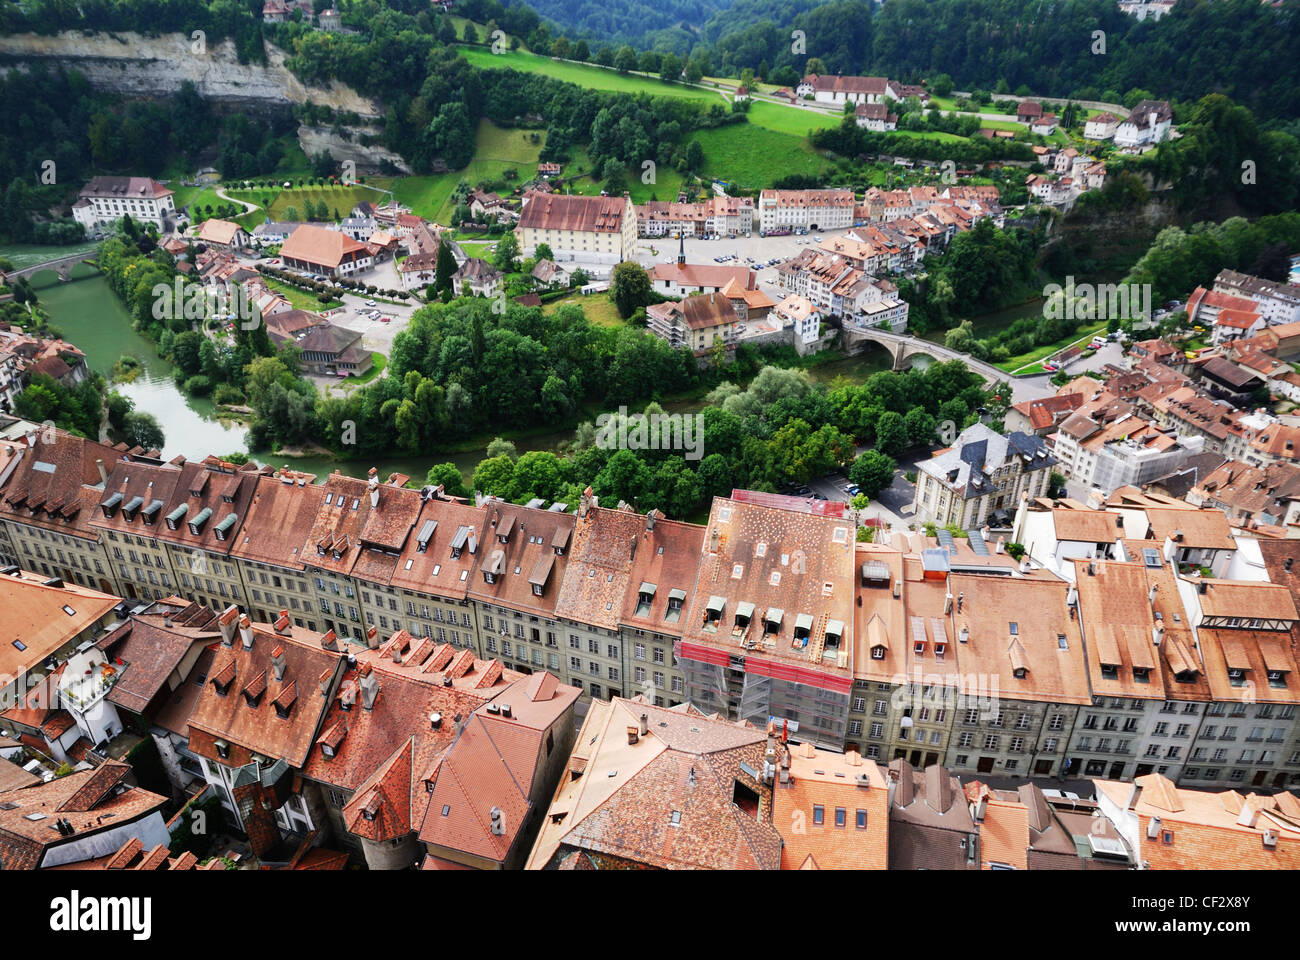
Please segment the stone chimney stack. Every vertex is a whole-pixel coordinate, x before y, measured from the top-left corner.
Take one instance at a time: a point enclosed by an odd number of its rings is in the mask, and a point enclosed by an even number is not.
[[[271,654],[271,663],[274,676],[277,681],[283,681],[287,666],[282,645],[277,644]]]
[[[378,695],[380,687],[379,681],[370,664],[366,663],[361,667],[359,684],[361,692],[363,709],[372,710]]]
[[[223,646],[232,646],[239,621],[239,608],[232,604],[224,610],[218,620]]]
[[[368,474],[369,478],[368,481],[369,495],[372,508],[378,507],[379,501],[379,481],[376,468],[371,467]]]
[[[378,637],[376,628],[372,626],[368,630],[366,635],[367,647],[370,649],[377,649],[379,645]]]
[[[254,640],[254,633],[252,628],[251,621],[247,615],[242,615],[239,620],[239,631],[244,650],[252,649]]]

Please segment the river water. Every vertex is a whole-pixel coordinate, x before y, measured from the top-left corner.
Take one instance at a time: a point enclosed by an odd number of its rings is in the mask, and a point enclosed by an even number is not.
[[[189,459],[247,451],[247,429],[241,422],[219,418],[211,401],[184,396],[172,380],[170,363],[159,357],[151,342],[133,330],[129,314],[102,278],[88,267],[78,267],[73,282],[61,283],[51,274],[38,275],[35,283],[40,301],[66,339],[85,351],[90,368],[108,377],[120,356],[131,355],[140,361],[141,374],[133,382],[114,385],[116,389],[159,420],[165,434],[164,456],[182,455]],[[324,457],[287,457],[264,451],[251,451],[255,459],[279,467],[286,465],[323,476],[336,469],[353,476],[364,476],[372,465],[384,476],[395,471],[421,481],[433,463],[454,462],[467,479],[485,455],[484,446],[460,452],[370,460],[339,461]],[[830,362],[810,369],[813,380],[828,384],[841,377],[858,384],[877,371],[890,369],[890,357],[884,350],[874,349],[863,354]],[[559,431],[533,434],[515,441],[519,453],[537,450],[555,451],[574,437],[572,428]],[[702,399],[665,403],[664,408],[672,413],[694,413],[704,406]]]

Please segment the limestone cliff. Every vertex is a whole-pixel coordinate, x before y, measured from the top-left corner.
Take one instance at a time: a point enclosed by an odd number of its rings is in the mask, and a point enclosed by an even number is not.
[[[268,64],[239,64],[232,40],[207,44],[205,54],[195,53],[192,39],[178,33],[149,38],[135,33],[85,35],[76,30],[49,36],[30,34],[0,36],[0,65],[21,68],[35,61],[48,61],[83,74],[96,87],[129,96],[148,97],[174,93],[186,79],[194,83],[202,97],[218,102],[273,106],[312,102],[373,119],[383,116],[383,106],[343,84],[312,85],[303,83],[285,67],[286,52],[268,44]]]

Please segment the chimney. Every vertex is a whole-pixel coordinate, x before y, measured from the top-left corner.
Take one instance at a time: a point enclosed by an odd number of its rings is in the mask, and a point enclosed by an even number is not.
[[[995,551],[998,555],[1004,553],[1005,547],[1005,539],[1003,536],[999,536],[995,546]]]
[[[1076,605],[1078,602],[1078,594],[1077,587],[1072,583],[1067,592],[1067,605],[1072,606]]]
[[[453,717],[454,730],[457,737],[464,730],[465,723],[463,715],[458,713]]]
[[[222,646],[232,646],[239,619],[239,609],[231,603],[219,618],[219,626],[222,638]]]
[[[945,615],[951,614],[953,603],[953,595],[949,592],[945,594],[944,607],[944,611]]]
[[[321,637],[321,645],[323,649],[337,652],[339,648],[337,643],[337,639],[335,631],[331,629]]]
[[[637,726],[627,726],[627,731],[628,745],[636,745],[639,741],[639,730]]]
[[[1149,603],[1154,604],[1158,591],[1158,584],[1152,584],[1148,593]]]
[[[333,672],[329,669],[323,670],[318,678],[318,682],[323,696],[328,697],[333,678]]]
[[[96,465],[102,482],[107,486],[108,476],[104,463],[102,459],[96,459]]]
[[[366,636],[367,645],[369,649],[378,649],[379,643],[376,628],[372,626],[368,630]]]
[[[964,591],[959,593],[957,599],[957,612],[961,614],[964,603]]]
[[[1166,562],[1172,562],[1175,554],[1175,540],[1171,537],[1167,536],[1164,542],[1163,549],[1164,558]]]
[[[239,631],[243,647],[246,650],[251,649],[254,639],[254,634],[250,620],[247,615],[242,615],[239,621]]]
[[[1138,804],[1143,790],[1142,786],[1135,783],[1133,786],[1126,809],[1130,810],[1134,810]]]
[[[1152,633],[1153,644],[1158,647],[1161,643],[1164,635],[1164,628],[1163,623],[1158,623],[1154,625]]]
[[[496,836],[503,836],[505,831],[504,815],[501,809],[494,805],[490,810],[491,824],[491,833]]]
[[[280,635],[288,635],[290,632],[290,621],[287,610],[282,609],[279,613],[279,616],[274,625],[275,632]]]
[[[436,730],[440,729],[442,721],[442,715],[438,712],[433,712],[429,717],[431,729]]]
[[[642,713],[639,718],[639,734],[643,736],[647,734],[648,730],[648,714]]]
[[[402,644],[397,643],[393,643],[391,649],[392,660],[396,663],[401,663],[403,654]]]
[[[359,684],[362,696],[362,703],[365,710],[372,710],[379,692],[379,681],[370,664],[366,663],[361,667]]]
[[[277,644],[271,654],[271,660],[272,668],[276,681],[283,681],[287,665],[284,656],[284,651],[282,645]]]
[[[964,644],[968,642],[969,638],[969,630],[967,625],[963,624],[958,633],[959,642]]]
[[[378,507],[379,501],[379,482],[376,468],[372,467],[368,473],[369,478],[368,483],[370,500],[372,508]]]

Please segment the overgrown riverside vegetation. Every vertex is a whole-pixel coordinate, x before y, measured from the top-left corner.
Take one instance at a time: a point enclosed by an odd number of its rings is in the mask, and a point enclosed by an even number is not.
[[[977,421],[981,407],[997,419],[1005,410],[1001,400],[1010,394],[1005,384],[987,391],[979,377],[959,361],[933,364],[923,371],[879,372],[860,385],[823,386],[813,383],[804,371],[764,367],[745,388],[727,382],[711,391],[701,415],[703,457],[689,461],[679,449],[605,449],[597,442],[601,432],[589,421],[579,426],[567,455],[534,451],[515,457],[512,444],[496,441],[473,473],[472,488],[520,502],[536,497],[574,503],[587,484],[609,504],[625,501],[644,511],[655,507],[674,517],[689,517],[704,509],[712,496],[726,495],[735,487],[774,492],[844,466],[869,498],[892,481],[896,454],[916,445],[934,442],[937,424],[947,420],[963,426]],[[654,403],[629,417],[624,429],[634,435],[641,417],[648,432],[663,408]],[[442,464],[429,471],[429,483],[459,480],[453,465]],[[858,445],[870,448],[856,456]]]

